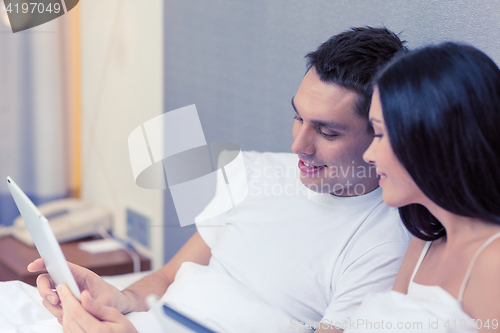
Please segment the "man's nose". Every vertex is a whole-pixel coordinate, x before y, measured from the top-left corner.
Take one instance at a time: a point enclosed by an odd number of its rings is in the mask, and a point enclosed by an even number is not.
[[[291,147],[292,152],[298,154],[311,155],[315,153],[314,140],[313,136],[309,129],[305,126],[302,126],[298,133],[295,137],[294,141]]]

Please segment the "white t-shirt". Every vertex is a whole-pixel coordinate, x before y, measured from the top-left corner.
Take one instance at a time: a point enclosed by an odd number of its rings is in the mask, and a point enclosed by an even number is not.
[[[243,202],[224,214],[197,224],[198,231],[211,250],[212,256],[207,269],[229,276],[266,303],[282,311],[293,319],[290,323],[290,329],[299,321],[313,328],[321,321],[334,324],[346,322],[368,292],[390,290],[411,237],[403,226],[396,209],[389,208],[382,201],[380,188],[367,194],[353,197],[338,197],[311,191],[300,182],[297,158],[295,154],[244,152],[244,157],[247,173],[248,195]],[[196,312],[197,299],[203,298],[203,288],[197,289],[196,295],[183,295],[182,289],[189,289],[189,283],[180,288],[172,288],[175,292],[174,302],[182,301],[191,312]],[[212,281],[208,293],[217,290],[222,296],[227,281],[219,284]],[[217,195],[199,217],[210,212],[210,206],[217,206]],[[226,304],[228,313],[234,313],[235,300]]]

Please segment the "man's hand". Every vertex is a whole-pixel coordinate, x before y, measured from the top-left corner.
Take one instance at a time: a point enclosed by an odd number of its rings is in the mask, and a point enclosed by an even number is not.
[[[106,306],[115,308],[121,313],[127,305],[127,297],[115,287],[109,284],[96,274],[89,270],[73,264],[68,263],[70,269],[81,291],[88,291],[89,295],[93,298],[94,303],[99,303]],[[43,299],[42,303],[49,311],[53,315],[61,322],[64,316],[58,293],[54,291],[55,287],[54,283],[48,274],[42,274],[38,276],[36,283],[39,293]],[[38,259],[28,265],[28,271],[33,272],[46,270],[42,259]]]
[[[84,290],[81,295],[81,304],[73,295],[69,289],[64,283],[56,287],[62,306],[63,318],[62,323],[64,332],[78,333],[85,332],[98,332],[121,333],[137,333],[137,331],[130,321],[126,318],[115,308],[106,306],[92,299],[88,291]]]

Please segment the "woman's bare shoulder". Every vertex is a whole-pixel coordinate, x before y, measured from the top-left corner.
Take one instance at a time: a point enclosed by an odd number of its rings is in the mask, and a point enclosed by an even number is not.
[[[472,271],[464,292],[463,301],[464,310],[476,319],[480,319],[484,321],[489,319],[490,323],[494,319],[500,321],[500,289],[500,238],[497,238],[481,252],[473,266]]]
[[[396,278],[393,286],[393,290],[403,293],[407,293],[409,283],[414,269],[426,242],[414,236],[409,245],[404,257]]]

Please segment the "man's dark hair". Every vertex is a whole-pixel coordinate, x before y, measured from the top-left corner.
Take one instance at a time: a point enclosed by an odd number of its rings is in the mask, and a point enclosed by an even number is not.
[[[390,143],[395,155],[423,193],[437,205],[454,214],[475,218],[500,225],[500,174],[498,170],[500,163],[500,70],[488,56],[473,47],[455,43],[445,43],[435,46],[431,46],[398,55],[379,72],[374,80],[380,96],[384,121]],[[446,232],[442,225],[425,207],[418,204],[410,204],[399,209],[403,222],[411,233],[422,240],[434,240],[444,236]]]
[[[308,72],[313,66],[323,82],[332,83],[356,91],[359,95],[356,107],[358,114],[367,119],[373,90],[372,79],[380,67],[391,59],[399,51],[405,48],[405,41],[401,41],[397,35],[385,28],[357,27],[335,35],[319,46],[317,50],[306,55]]]

